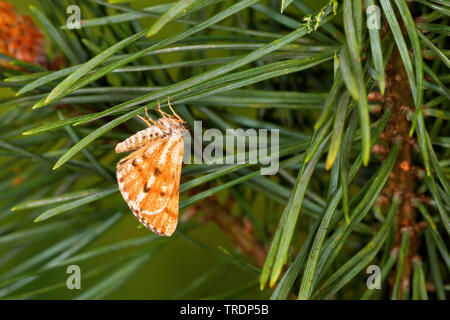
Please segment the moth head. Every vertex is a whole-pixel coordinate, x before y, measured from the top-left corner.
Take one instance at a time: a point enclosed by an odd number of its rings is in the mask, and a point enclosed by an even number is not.
[[[190,130],[189,126],[184,120],[180,119],[174,119],[177,121],[178,125],[178,127],[182,135],[183,135],[189,131]]]

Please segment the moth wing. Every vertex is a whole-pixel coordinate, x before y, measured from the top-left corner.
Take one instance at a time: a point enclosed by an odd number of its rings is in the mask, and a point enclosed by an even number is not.
[[[174,155],[176,156],[175,175],[175,179],[171,194],[168,200],[167,205],[160,213],[152,215],[144,214],[141,216],[140,221],[148,228],[152,231],[161,235],[167,236],[171,236],[174,232],[177,226],[178,221],[179,201],[179,190],[183,153],[183,141],[181,136],[174,151]]]
[[[174,231],[176,226],[178,214],[178,192],[183,154],[183,140],[181,136],[173,135],[156,140],[145,147],[134,152],[127,157],[120,161],[117,167],[117,177],[121,193],[131,210],[142,223],[151,230],[160,234],[164,234],[170,230]],[[166,208],[174,208],[173,197],[176,197],[175,213],[171,212],[166,218],[167,212]],[[165,221],[171,224],[170,228],[164,225]]]

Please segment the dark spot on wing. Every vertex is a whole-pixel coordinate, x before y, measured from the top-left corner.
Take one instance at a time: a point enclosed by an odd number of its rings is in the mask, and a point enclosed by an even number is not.
[[[146,194],[147,193],[151,190],[150,189],[147,185],[148,184],[145,184],[143,190]]]
[[[155,176],[157,176],[162,173],[161,172],[158,168],[155,168],[154,173]]]
[[[132,163],[133,167],[136,167],[138,165],[136,161],[136,159],[134,159]]]
[[[160,195],[162,197],[166,196],[165,195],[165,192],[161,192]]]

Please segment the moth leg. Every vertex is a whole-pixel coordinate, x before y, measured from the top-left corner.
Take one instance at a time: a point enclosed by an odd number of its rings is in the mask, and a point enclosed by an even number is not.
[[[152,126],[150,122],[146,119],[143,117],[139,115],[137,115],[137,117],[144,121],[149,127]]]
[[[143,117],[139,115],[136,116],[138,117],[142,120],[150,127],[153,125],[151,124],[155,125],[156,123],[156,121],[155,121],[149,117],[147,110],[147,107],[145,107],[145,112],[147,119],[146,119]]]
[[[163,112],[161,109],[160,103],[158,100],[158,111],[159,111],[165,120],[167,113]],[[169,128],[167,128],[160,122],[158,122],[158,126],[164,131],[165,131]]]
[[[150,122],[154,125],[157,125],[157,122],[151,118],[148,114],[148,111],[146,106],[145,108],[145,112],[146,116]]]
[[[164,118],[168,117],[170,118],[173,117],[169,114],[161,110],[161,108],[159,102],[158,103],[158,110]]]
[[[184,121],[174,110],[170,102],[170,98],[169,96],[167,97],[168,101],[168,105],[173,114],[179,121],[184,122]]]

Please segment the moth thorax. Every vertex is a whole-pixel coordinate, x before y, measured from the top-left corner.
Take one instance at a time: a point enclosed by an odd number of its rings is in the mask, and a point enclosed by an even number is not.
[[[167,134],[177,133],[183,135],[186,131],[187,133],[186,125],[185,123],[175,119],[169,118],[163,118],[159,120],[158,121],[159,125],[161,126],[163,131]]]

